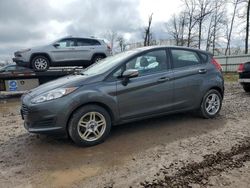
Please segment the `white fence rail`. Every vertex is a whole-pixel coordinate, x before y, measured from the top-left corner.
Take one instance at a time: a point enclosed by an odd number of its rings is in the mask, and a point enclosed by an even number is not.
[[[222,65],[223,71],[224,72],[236,72],[239,64],[241,63],[248,62],[250,61],[250,55],[232,55],[228,56],[215,56],[215,59]]]

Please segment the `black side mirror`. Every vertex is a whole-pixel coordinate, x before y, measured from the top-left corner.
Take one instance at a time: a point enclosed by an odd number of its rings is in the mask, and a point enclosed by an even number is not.
[[[59,43],[55,43],[52,45],[56,48],[60,46],[60,44]]]
[[[128,83],[130,78],[134,78],[139,76],[139,71],[135,69],[129,69],[125,71],[124,71],[122,75],[123,81],[122,82],[125,87]]]

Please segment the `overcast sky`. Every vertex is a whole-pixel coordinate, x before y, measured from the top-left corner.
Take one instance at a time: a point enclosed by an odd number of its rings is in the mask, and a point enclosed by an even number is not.
[[[43,45],[62,37],[70,35],[86,37],[93,36],[100,38],[105,38],[104,34],[108,31],[115,31],[121,35],[123,35],[128,43],[142,41],[143,29],[147,23],[149,15],[153,12],[153,23],[152,30],[154,39],[160,39],[169,37],[166,31],[166,22],[173,17],[174,14],[178,14],[183,9],[181,0],[0,0],[0,60],[8,59],[12,56],[14,51],[39,45]],[[238,27],[234,27],[233,34],[232,45],[242,43],[244,36],[243,30],[237,31]],[[228,10],[229,14],[233,10],[229,6]]]
[[[26,48],[38,45],[42,45],[61,37],[69,35],[84,36],[90,36],[103,37],[103,34],[108,30],[113,30],[122,34],[131,42],[142,40],[142,36],[141,32],[144,25],[147,21],[149,15],[154,12],[153,23],[158,25],[156,33],[161,37],[164,33],[160,23],[166,22],[170,17],[180,9],[180,0],[95,0],[0,0],[0,59],[4,57],[12,55],[13,52],[21,48]]]

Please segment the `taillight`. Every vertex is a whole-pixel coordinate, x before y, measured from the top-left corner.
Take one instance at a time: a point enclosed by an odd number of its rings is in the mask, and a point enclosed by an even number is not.
[[[222,68],[220,64],[213,58],[212,60],[212,64],[214,64],[217,70],[222,71]]]
[[[245,66],[244,68],[244,63],[241,63],[238,68],[238,73],[240,73],[244,72]]]

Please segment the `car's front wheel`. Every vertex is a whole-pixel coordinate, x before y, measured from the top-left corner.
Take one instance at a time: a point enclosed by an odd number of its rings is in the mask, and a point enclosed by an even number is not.
[[[110,132],[111,126],[111,119],[109,113],[103,108],[99,106],[95,105],[86,105],[75,112],[71,118],[69,122],[68,130],[70,138],[78,145],[81,146],[91,146],[96,145],[102,142],[106,139]]]
[[[32,60],[32,68],[36,71],[45,71],[49,69],[49,63],[50,63],[48,59],[49,58],[47,58],[44,56],[35,56]]]
[[[200,115],[204,118],[208,119],[209,118],[213,118],[217,116],[221,109],[222,105],[222,97],[219,91],[215,90],[216,89],[211,89],[205,94],[202,100],[200,108]]]

